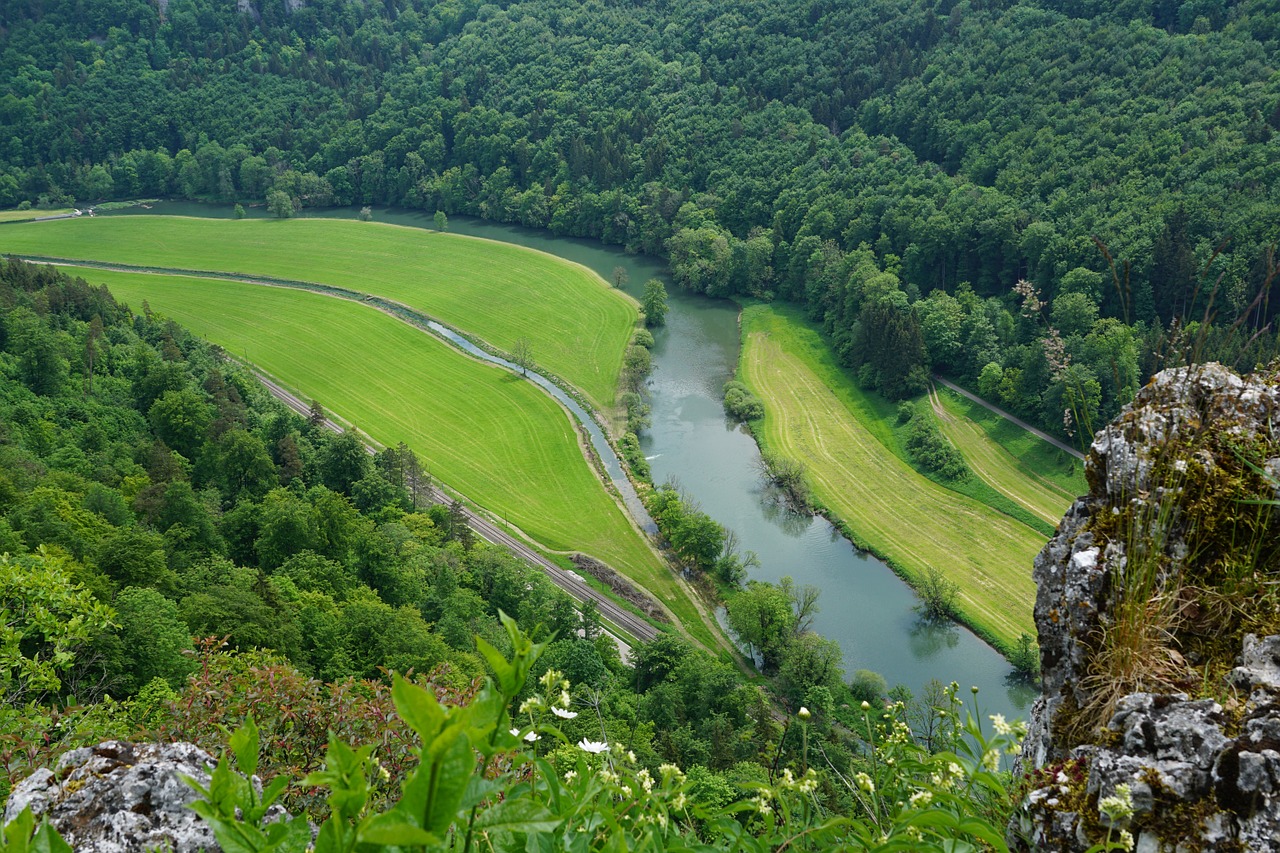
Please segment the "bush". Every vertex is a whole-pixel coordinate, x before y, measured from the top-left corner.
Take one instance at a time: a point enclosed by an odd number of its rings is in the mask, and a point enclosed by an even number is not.
[[[944,479],[954,481],[963,479],[969,475],[969,470],[962,455],[943,436],[929,413],[917,411],[907,425],[906,447],[913,461],[923,469]]]
[[[944,576],[942,571],[934,566],[929,566],[925,575],[918,585],[916,590],[921,600],[920,608],[927,619],[943,620],[953,617],[956,612],[955,602],[959,591],[958,584]]]
[[[880,673],[865,669],[859,669],[854,674],[849,686],[851,696],[856,701],[866,701],[874,705],[882,705],[888,693],[887,681]]]
[[[634,474],[644,480],[648,480],[652,477],[650,467],[639,445],[638,438],[634,432],[629,431],[619,440],[619,448],[622,456],[626,461]]]
[[[746,388],[740,381],[729,381],[724,387],[724,407],[726,412],[730,417],[740,421],[751,421],[763,417],[765,412],[763,402]]]
[[[808,507],[810,500],[810,494],[805,467],[802,462],[770,452],[764,452],[761,456],[762,474],[773,484],[784,492],[795,509],[802,510]]]

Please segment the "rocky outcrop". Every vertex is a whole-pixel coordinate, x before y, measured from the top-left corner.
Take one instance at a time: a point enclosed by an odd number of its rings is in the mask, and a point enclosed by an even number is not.
[[[184,853],[219,850],[211,830],[187,807],[196,797],[195,791],[180,779],[184,774],[207,786],[210,780],[206,768],[214,765],[213,757],[189,743],[147,744],[109,741],[94,747],[74,750],[62,756],[53,771],[43,767],[13,788],[3,816],[6,824],[29,806],[37,816],[46,815],[65,840],[79,853],[113,853],[161,849]]]
[[[1034,706],[1019,765],[1031,788],[1009,830],[1014,849],[1081,851],[1101,842],[1125,839],[1141,850],[1280,850],[1280,592],[1273,583],[1280,575],[1280,530],[1266,502],[1277,498],[1276,472],[1280,472],[1280,387],[1273,372],[1241,378],[1217,364],[1160,373],[1094,442],[1086,466],[1091,492],[1072,506],[1033,566],[1038,589],[1035,613],[1042,656],[1043,695]]]
[[[587,555],[579,553],[572,553],[569,558],[576,566],[607,585],[614,593],[639,609],[647,616],[659,622],[669,623],[670,619],[660,605],[637,588],[623,576],[605,564]]]

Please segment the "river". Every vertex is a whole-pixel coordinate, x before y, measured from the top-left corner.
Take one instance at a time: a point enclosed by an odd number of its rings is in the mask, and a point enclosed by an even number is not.
[[[755,551],[761,564],[750,576],[772,582],[789,574],[798,584],[811,584],[823,590],[814,629],[840,643],[848,676],[860,669],[873,670],[917,693],[932,679],[978,687],[982,711],[1024,718],[1036,691],[1011,677],[1011,668],[1001,656],[962,626],[924,623],[915,611],[916,594],[879,560],[857,549],[824,519],[797,515],[784,508],[758,477],[759,452],[752,437],[723,416],[720,390],[736,369],[740,344],[735,304],[684,293],[672,286],[662,259],[631,255],[594,241],[556,237],[544,232],[457,216],[448,221],[450,231],[534,248],[586,266],[609,281],[619,265],[628,273],[627,291],[638,298],[646,280],[656,277],[667,282],[669,295],[668,325],[655,331],[654,370],[650,382],[653,427],[641,439],[657,484],[674,477],[710,516],[737,533],[743,551]],[[129,208],[110,215],[159,214],[231,217],[231,208],[163,201],[151,209]],[[432,216],[421,211],[375,210],[374,221],[434,229]],[[355,209],[303,211],[312,216],[355,218]],[[260,207],[247,211],[254,218],[267,215]]]

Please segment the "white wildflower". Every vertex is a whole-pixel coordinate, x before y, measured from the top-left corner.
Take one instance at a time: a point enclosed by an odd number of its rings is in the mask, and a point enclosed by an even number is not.
[[[641,769],[637,775],[637,777],[642,787],[646,793],[651,792],[653,787],[653,780],[647,769]]]
[[[566,710],[559,707],[552,707],[551,710],[554,715],[560,718],[570,720],[577,717],[579,713]]]
[[[911,795],[909,799],[910,805],[914,808],[922,808],[930,804],[933,796],[932,792],[925,790],[921,790]]]
[[[532,696],[522,702],[518,709],[518,713],[522,714],[530,712],[537,708],[542,706],[542,700],[537,696]]]
[[[864,772],[858,772],[855,777],[858,787],[867,793],[871,794],[875,794],[875,784],[869,775]]]
[[[763,791],[750,801],[755,804],[756,808],[761,815],[767,815],[771,813],[773,809],[769,801],[769,796]]]
[[[564,778],[566,783],[571,783],[578,775],[576,770],[571,769],[564,774]]]
[[[807,707],[803,706],[799,709],[798,716],[801,720],[809,720],[811,717],[811,713]]]
[[[1134,815],[1134,810],[1130,786],[1126,784],[1117,785],[1114,795],[1100,799],[1098,808],[1101,816],[1105,816],[1112,825],[1125,823]]]
[[[608,743],[603,741],[599,742],[593,741],[584,738],[576,745],[581,749],[586,752],[594,754],[601,754],[609,749]]]
[[[1002,714],[994,714],[989,717],[993,725],[994,730],[997,735],[1007,736],[1013,734],[1013,728],[1007,722],[1005,718]]]

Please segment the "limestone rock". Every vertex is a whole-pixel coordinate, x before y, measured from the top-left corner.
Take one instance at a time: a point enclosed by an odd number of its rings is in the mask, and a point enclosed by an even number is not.
[[[123,853],[164,848],[179,853],[220,850],[211,831],[187,806],[197,795],[179,776],[187,775],[207,785],[210,778],[205,768],[215,764],[213,757],[190,743],[148,744],[108,741],[93,747],[74,750],[62,756],[53,772],[43,767],[15,786],[6,805],[4,820],[7,824],[29,805],[35,815],[46,815],[65,840],[79,853]]]
[[[1033,708],[1018,768],[1029,780],[1030,790],[1009,829],[1013,849],[1083,851],[1126,829],[1134,836],[1135,849],[1149,851],[1280,850],[1280,636],[1256,637],[1219,623],[1231,610],[1214,603],[1212,583],[1232,561],[1233,533],[1209,539],[1204,531],[1227,531],[1248,504],[1280,495],[1280,465],[1275,428],[1280,422],[1280,386],[1274,373],[1241,378],[1218,364],[1161,372],[1095,440],[1085,468],[1091,491],[1068,510],[1056,533],[1035,560],[1033,573],[1038,589],[1034,612],[1042,657],[1043,694]],[[1105,694],[1110,670],[1101,648],[1118,622],[1135,565],[1148,567],[1151,589],[1144,602],[1162,595],[1179,610],[1154,634],[1168,639],[1151,647],[1166,663],[1155,677],[1139,671],[1134,682],[1159,681],[1162,689],[1119,696]],[[1247,533],[1268,562],[1244,565],[1262,582],[1275,575],[1275,522],[1266,516]],[[1099,805],[1127,791],[1128,812],[1113,821]],[[1223,681],[1205,684],[1199,673],[1228,665],[1238,651],[1236,666]]]

